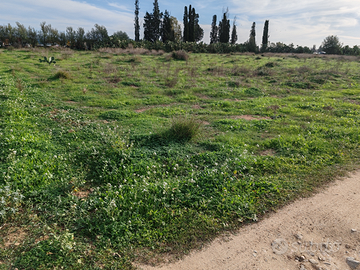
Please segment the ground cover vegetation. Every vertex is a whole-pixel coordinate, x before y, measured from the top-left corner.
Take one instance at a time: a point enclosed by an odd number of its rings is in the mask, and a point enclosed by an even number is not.
[[[75,51],[68,49],[40,49],[0,50],[0,162],[0,269],[134,269],[133,263],[156,263],[168,258],[173,259],[202,246],[222,232],[229,232],[246,223],[256,221],[270,211],[300,196],[306,196],[338,175],[356,166],[359,158],[360,122],[360,59],[356,57],[295,54],[191,54],[181,51],[170,54],[136,48],[120,49],[109,48],[96,51]],[[39,62],[45,57],[54,57],[56,65]]]

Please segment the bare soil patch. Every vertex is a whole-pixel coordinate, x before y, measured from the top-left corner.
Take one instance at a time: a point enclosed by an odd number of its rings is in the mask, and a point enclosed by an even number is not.
[[[219,238],[206,248],[200,251],[194,251],[190,255],[179,261],[154,267],[141,264],[141,269],[148,270],[160,269],[165,270],[186,270],[190,269],[197,270],[259,269],[263,270],[286,269],[325,269],[329,270],[338,269],[351,269],[345,260],[350,256],[360,261],[360,170],[348,177],[340,179],[330,184],[313,197],[300,199],[272,214],[257,223],[242,227],[227,241]]]
[[[25,238],[27,234],[23,229],[19,228],[13,228],[15,229],[11,229],[9,233],[4,237],[5,242],[4,245],[5,248],[8,248],[13,245],[18,246]]]
[[[274,156],[276,154],[275,150],[271,149],[266,149],[268,150],[265,150],[261,152],[260,151],[260,156]]]
[[[232,116],[231,118],[236,119],[253,120],[271,120],[271,118],[269,117],[260,116],[256,115],[240,115],[236,116]]]

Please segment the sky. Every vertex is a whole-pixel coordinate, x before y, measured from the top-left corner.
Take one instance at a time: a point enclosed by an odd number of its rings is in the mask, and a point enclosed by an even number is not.
[[[217,15],[218,21],[222,16],[223,12],[228,9],[231,25],[236,16],[238,43],[242,43],[248,40],[252,23],[256,22],[256,38],[257,44],[261,44],[263,28],[265,20],[269,20],[269,41],[312,47],[313,45],[320,46],[325,37],[332,35],[337,35],[342,43],[349,46],[360,45],[360,0],[300,0],[296,1],[288,0],[206,0],[182,1],[158,0],[159,6],[162,13],[166,10],[181,23],[184,11],[184,6],[191,4],[199,15],[200,24],[204,31],[203,42],[209,43],[210,30],[213,15]],[[9,24],[15,26],[16,21],[39,30],[40,23],[44,21],[60,31],[65,31],[67,26],[71,26],[75,29],[82,26],[87,32],[97,24],[105,26],[110,34],[119,30],[127,33],[130,38],[134,38],[134,0],[129,1],[121,0],[13,0],[7,1],[0,1],[0,25]],[[146,12],[152,13],[153,7],[153,0],[139,0],[140,12],[141,38],[143,31],[143,18]]]

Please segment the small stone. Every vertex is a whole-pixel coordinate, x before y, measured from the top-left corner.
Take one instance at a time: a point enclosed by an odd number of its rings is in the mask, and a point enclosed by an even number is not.
[[[360,264],[360,262],[351,257],[347,257],[346,259],[346,263],[350,266],[350,268],[354,269],[358,269],[357,268]]]
[[[301,255],[303,256],[297,256],[296,259],[300,262],[306,261],[304,260],[306,259],[305,256]]]
[[[352,247],[348,244],[345,244],[345,248],[350,249]]]
[[[325,261],[325,259],[319,256],[318,255],[318,260],[321,261]]]
[[[302,270],[307,270],[303,264],[301,264],[299,269]]]
[[[353,233],[358,231],[355,229],[351,229],[352,234]]]
[[[309,262],[312,264],[318,264],[318,262],[314,259],[309,259]]]
[[[324,262],[325,265],[329,265],[330,267],[331,263],[327,262]]]
[[[299,233],[298,233],[294,235],[296,239],[301,240],[303,239],[303,235]]]

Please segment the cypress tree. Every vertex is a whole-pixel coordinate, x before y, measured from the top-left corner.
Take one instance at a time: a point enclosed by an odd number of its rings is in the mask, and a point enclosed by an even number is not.
[[[194,41],[197,42],[201,40],[202,40],[204,34],[204,30],[200,27],[199,22],[199,14],[196,14],[195,12],[195,8],[194,11]]]
[[[218,29],[216,24],[217,18],[217,16],[215,15],[213,15],[213,18],[211,26],[210,39],[210,44],[215,43],[217,42],[218,38]]]
[[[160,28],[162,16],[163,15],[160,11],[158,3],[158,0],[154,0],[153,18],[154,30],[155,41],[159,40],[160,34]]]
[[[268,34],[269,20],[266,20],[264,26],[262,41],[262,46],[261,50],[263,53],[266,49],[268,45],[268,40],[269,36]]]
[[[146,14],[144,18],[144,25],[143,23],[144,31],[144,39],[151,42],[155,42],[159,40],[160,36],[160,30],[162,15],[164,15],[160,12],[158,4],[158,0],[154,0],[154,4],[153,13],[150,13],[146,12]]]
[[[189,17],[187,7],[186,5],[184,9],[183,24],[184,25],[183,40],[184,42],[188,41],[189,37],[189,27],[188,23]]]
[[[233,23],[233,25],[231,37],[231,44],[235,44],[238,38],[237,35],[236,22],[236,18],[235,16]]]
[[[195,9],[191,7],[191,4],[189,7],[189,18],[188,22],[189,28],[189,36],[188,41],[193,42],[195,41],[195,18],[196,12],[195,14]]]
[[[222,43],[228,43],[230,38],[230,20],[227,19],[228,11],[227,11],[223,13],[223,18],[219,23],[219,41]]]
[[[135,0],[135,25],[134,23],[135,29],[135,40],[136,42],[140,41],[140,32],[139,15],[139,0]]]
[[[251,52],[256,52],[257,50],[256,41],[255,36],[256,38],[255,27],[256,26],[255,22],[253,22],[250,33],[250,35],[248,43],[248,50]]]

